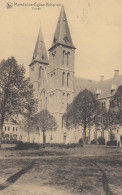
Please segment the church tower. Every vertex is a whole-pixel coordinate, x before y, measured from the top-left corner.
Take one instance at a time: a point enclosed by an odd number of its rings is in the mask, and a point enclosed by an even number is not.
[[[64,7],[62,6],[57,25],[52,45],[50,49],[49,50],[49,58],[50,70],[48,74],[49,75],[50,87],[50,94],[49,92],[50,100],[50,109],[51,113],[53,113],[55,118],[56,118],[58,125],[58,129],[63,132],[65,131],[64,123],[63,118],[63,114],[64,114],[69,103],[71,103],[74,97],[74,60],[75,50],[76,48],[74,47],[70,33],[69,27],[67,19],[65,12]],[[63,134],[60,134],[60,138],[59,138],[58,142],[65,142]]]
[[[35,47],[34,53],[33,54],[32,61],[29,66],[29,73],[31,84],[33,84],[34,90],[34,95],[36,99],[39,99],[39,94],[40,88],[43,88],[44,82],[44,69],[46,69],[46,67],[47,67],[49,63],[48,64],[48,59],[46,50],[44,41],[42,33],[41,28],[40,28],[37,40]]]

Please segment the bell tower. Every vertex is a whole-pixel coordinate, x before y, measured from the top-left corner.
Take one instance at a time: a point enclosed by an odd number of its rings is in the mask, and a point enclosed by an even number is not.
[[[34,91],[34,95],[36,99],[39,99],[39,94],[40,88],[42,88],[44,81],[44,72],[43,70],[47,67],[49,63],[48,64],[48,59],[46,50],[44,41],[42,33],[41,28],[40,28],[37,40],[35,47],[34,53],[33,54],[32,61],[29,66],[29,72],[30,80],[33,85]]]
[[[74,97],[74,63],[75,49],[76,49],[73,44],[71,36],[67,19],[64,8],[62,5],[61,9],[56,29],[54,36],[52,45],[50,49],[49,50],[49,60],[50,68],[49,77],[51,90],[50,93],[50,97],[53,94],[55,100],[50,107],[51,108],[51,112],[55,114],[55,118],[57,119],[58,123],[59,129],[64,129],[63,119],[63,115],[66,110],[68,104],[71,103]]]

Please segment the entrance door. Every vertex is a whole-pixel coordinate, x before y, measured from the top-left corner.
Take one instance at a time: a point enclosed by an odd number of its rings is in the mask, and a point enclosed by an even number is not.
[[[66,135],[64,135],[63,140],[64,143],[66,143]]]

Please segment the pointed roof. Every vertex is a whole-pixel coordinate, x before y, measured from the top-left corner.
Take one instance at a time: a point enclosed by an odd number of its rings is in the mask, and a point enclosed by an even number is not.
[[[48,59],[45,45],[41,29],[41,26],[40,28],[37,40],[35,47],[35,49],[33,55],[32,61],[31,64],[34,62],[38,62],[46,64],[50,64],[48,63]]]
[[[51,50],[55,45],[60,44],[71,47],[75,49],[74,45],[73,44],[70,32],[68,23],[66,15],[64,8],[64,6],[62,5],[58,21],[56,29],[54,36],[53,42],[51,48],[48,50]]]

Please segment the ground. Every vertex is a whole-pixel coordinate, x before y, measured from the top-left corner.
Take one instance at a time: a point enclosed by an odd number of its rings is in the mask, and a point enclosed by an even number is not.
[[[48,148],[42,148],[38,150],[10,150],[1,149],[0,154],[0,194],[3,195],[79,195],[122,195],[122,158],[121,154],[122,152],[122,148],[101,146],[83,146],[85,147],[70,149]]]

